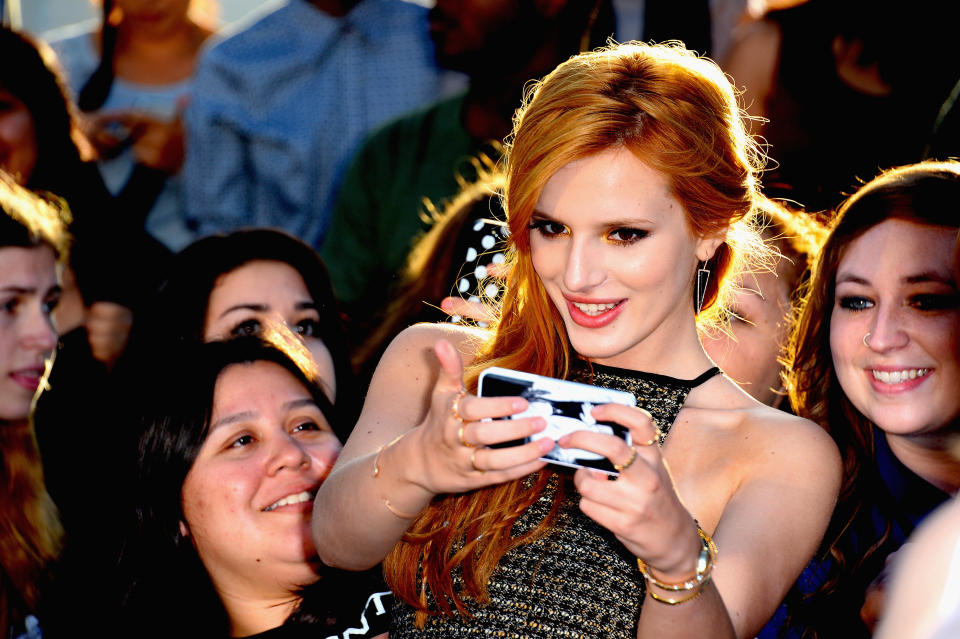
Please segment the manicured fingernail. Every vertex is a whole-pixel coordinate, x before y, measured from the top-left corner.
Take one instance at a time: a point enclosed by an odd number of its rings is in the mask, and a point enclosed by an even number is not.
[[[445,311],[449,311],[452,310],[452,305],[453,307],[452,301],[446,298],[441,301],[441,309]]]
[[[540,448],[544,453],[551,451],[555,445],[554,441],[548,438],[544,438],[537,440]]]
[[[513,400],[511,404],[511,408],[515,411],[520,411],[524,409],[527,405],[526,401],[520,398],[518,398]]]
[[[566,446],[567,441],[569,437],[568,435],[564,435],[556,441],[557,445],[561,446],[562,447]]]
[[[532,420],[532,427],[534,432],[540,432],[544,430],[547,425],[546,420],[541,417],[537,417]]]

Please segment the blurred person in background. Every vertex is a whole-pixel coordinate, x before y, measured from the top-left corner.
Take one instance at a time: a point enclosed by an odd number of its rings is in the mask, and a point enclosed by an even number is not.
[[[383,122],[443,96],[445,76],[437,66],[428,34],[427,11],[421,4],[399,0],[292,0],[226,37],[207,50],[198,64],[194,96],[186,110],[187,152],[184,171],[188,217],[201,235],[247,227],[278,227],[318,249],[328,227],[330,211],[345,163],[365,135]]]
[[[744,29],[721,65],[744,91],[744,103],[749,113],[769,121],[754,124],[754,131],[766,139],[773,162],[763,178],[767,196],[792,200],[811,211],[833,210],[864,181],[870,179],[880,170],[920,161],[942,105],[960,76],[960,66],[943,62],[955,59],[955,25],[947,4],[934,0],[880,6],[871,0],[811,0],[770,12]]]
[[[501,143],[511,128],[514,113],[521,103],[524,87],[579,51],[602,45],[615,29],[609,0],[541,2],[537,0],[439,0],[430,13],[430,35],[436,45],[436,59],[440,65],[469,75],[469,90],[394,121],[368,137],[351,160],[332,215],[332,223],[320,252],[330,270],[335,293],[344,306],[353,343],[360,344],[372,329],[371,319],[388,303],[388,293],[398,276],[417,236],[430,226],[431,213],[443,210],[463,187],[494,167],[501,154]]]
[[[781,354],[788,341],[796,305],[802,297],[809,274],[809,264],[817,255],[827,233],[827,225],[819,217],[797,210],[791,210],[768,201],[758,210],[757,221],[763,229],[764,239],[775,246],[778,254],[773,268],[744,274],[726,314],[730,324],[713,327],[704,327],[701,331],[701,340],[709,356],[730,378],[756,399],[774,407],[790,410],[784,402],[786,394],[780,379],[783,371]]]
[[[124,193],[129,201],[125,216],[138,218],[138,222],[171,250],[179,250],[197,236],[184,217],[179,174],[184,154],[184,136],[181,114],[191,96],[193,73],[201,48],[212,34],[211,23],[200,10],[213,0],[102,0],[101,20],[93,31],[70,28],[47,34],[65,70],[72,94],[84,116],[80,121],[99,155],[99,166],[106,185],[114,195]]]

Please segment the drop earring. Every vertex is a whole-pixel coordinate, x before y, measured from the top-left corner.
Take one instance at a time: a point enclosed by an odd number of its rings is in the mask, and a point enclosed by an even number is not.
[[[698,262],[696,285],[696,291],[695,304],[696,314],[699,315],[703,305],[711,272],[707,267],[708,261]]]

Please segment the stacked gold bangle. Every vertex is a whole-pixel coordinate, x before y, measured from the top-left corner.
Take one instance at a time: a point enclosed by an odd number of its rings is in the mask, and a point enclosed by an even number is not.
[[[686,581],[679,583],[668,583],[661,581],[652,575],[646,562],[640,558],[637,558],[638,567],[648,584],[669,592],[692,592],[688,595],[674,598],[661,596],[652,591],[648,592],[654,600],[671,605],[675,605],[687,602],[699,596],[709,581],[713,569],[716,563],[718,551],[713,539],[697,524],[697,528],[701,543],[701,548],[697,561],[696,574]]]

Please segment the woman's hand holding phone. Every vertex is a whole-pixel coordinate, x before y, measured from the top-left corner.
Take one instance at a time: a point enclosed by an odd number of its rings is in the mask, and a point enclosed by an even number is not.
[[[558,439],[558,445],[564,448],[578,448],[601,454],[621,470],[617,481],[609,481],[609,475],[590,469],[579,469],[573,478],[581,497],[580,508],[586,515],[612,532],[633,556],[642,557],[663,581],[683,581],[695,573],[700,541],[693,519],[678,497],[660,449],[655,442],[657,431],[648,413],[639,408],[607,403],[592,410],[593,417],[599,421],[615,422],[630,429],[633,444],[629,445],[621,439],[611,435],[587,431],[576,431]]]
[[[439,340],[434,349],[442,368],[432,391],[429,412],[421,424],[406,436],[417,441],[411,448],[418,459],[411,479],[431,494],[458,493],[523,477],[542,468],[546,463],[538,458],[554,447],[551,440],[532,441],[521,445],[504,448],[488,448],[496,444],[524,439],[547,428],[545,420],[539,417],[510,420],[502,419],[526,410],[528,402],[520,397],[478,397],[463,390],[463,368],[459,354],[449,341]]]

